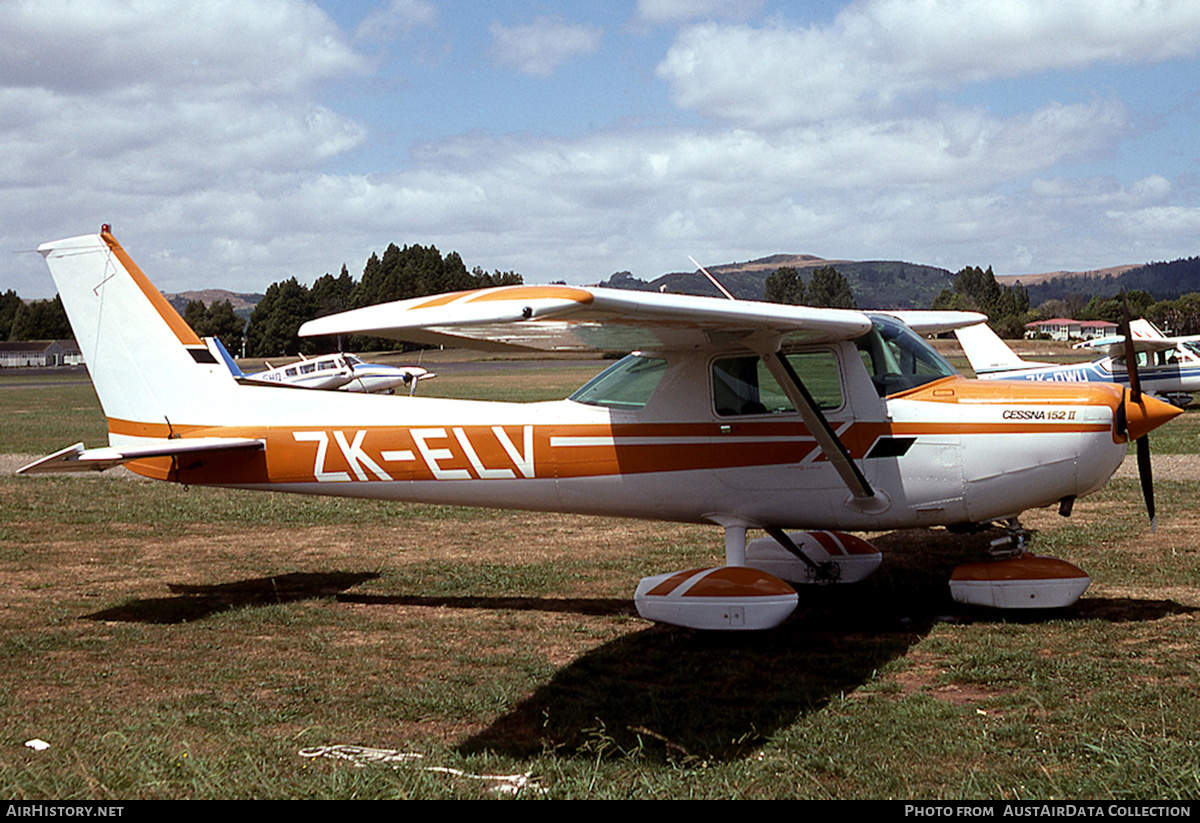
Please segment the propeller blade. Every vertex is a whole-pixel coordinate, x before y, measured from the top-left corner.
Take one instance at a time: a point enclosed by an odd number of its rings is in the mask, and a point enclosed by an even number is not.
[[[1123,419],[1129,437],[1135,438],[1139,479],[1152,532],[1156,529],[1156,519],[1150,450],[1148,431],[1179,413],[1173,409],[1169,412],[1165,409],[1157,408],[1158,401],[1153,398],[1143,398],[1137,366],[1137,357],[1130,327],[1130,318],[1126,291],[1121,292],[1121,315],[1120,332],[1124,338],[1125,360],[1130,385],[1128,402]],[[1137,406],[1136,414],[1137,420],[1131,420],[1128,405]]]
[[[1121,316],[1119,332],[1124,338],[1125,361],[1130,387],[1129,403],[1142,406],[1142,396],[1136,358],[1137,357],[1130,326],[1130,318],[1126,291],[1121,291]],[[1137,460],[1139,478],[1152,532],[1155,532],[1156,520],[1148,436],[1144,435],[1136,440]]]
[[[1156,531],[1156,515],[1151,465],[1150,450],[1148,436],[1143,436],[1136,441],[1137,447],[1137,458],[1139,477],[1152,532]]]

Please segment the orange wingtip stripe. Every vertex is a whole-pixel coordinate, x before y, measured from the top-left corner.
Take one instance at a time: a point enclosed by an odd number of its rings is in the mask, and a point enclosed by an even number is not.
[[[956,568],[950,578],[955,581],[996,581],[1031,580],[1076,579],[1087,577],[1086,573],[1071,563],[1052,557],[1027,555],[1022,557],[1001,561],[987,561],[963,565]]]
[[[452,292],[435,296],[412,304],[409,310],[433,308],[447,305],[461,300],[465,303],[476,303],[511,300],[557,299],[572,300],[579,303],[591,303],[595,298],[587,290],[564,286],[512,286],[483,290]]]
[[[203,342],[151,282],[110,233],[102,230],[101,237],[124,267],[140,289],[182,344],[204,346]]]
[[[652,589],[647,592],[647,596],[666,596],[695,575],[707,571],[704,569],[690,569],[675,573],[661,582]]]
[[[587,290],[564,286],[551,286],[517,286],[482,292],[478,295],[469,299],[468,302],[486,302],[519,299],[558,299],[569,300],[581,303],[591,303],[594,299],[593,295]]]
[[[409,310],[422,309],[436,307],[446,305],[462,298],[472,292],[468,291],[458,291],[449,293],[441,294],[419,302],[414,303]]]
[[[683,597],[771,597],[783,595],[795,594],[795,590],[785,582],[765,572],[753,568],[728,566],[719,568],[707,574],[685,593]]]

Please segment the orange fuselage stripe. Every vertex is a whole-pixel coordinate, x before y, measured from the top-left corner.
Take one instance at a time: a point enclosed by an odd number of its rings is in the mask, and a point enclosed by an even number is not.
[[[256,452],[235,452],[137,461],[135,468],[153,476],[200,484],[282,483],[323,481],[403,481],[471,479],[576,478],[673,471],[712,470],[825,462],[825,457],[802,423],[740,423],[724,433],[720,424],[557,425],[354,427],[209,427],[147,423],[109,419],[110,433],[153,438],[208,436],[263,439],[267,449]],[[862,459],[881,436],[1022,435],[1107,432],[1108,424],[1010,422],[1006,423],[954,424],[854,423],[840,435],[853,459]]]

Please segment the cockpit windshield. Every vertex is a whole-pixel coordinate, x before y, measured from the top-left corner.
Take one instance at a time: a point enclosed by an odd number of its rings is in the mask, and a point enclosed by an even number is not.
[[[882,397],[908,390],[945,377],[958,374],[957,370],[923,339],[902,322],[886,315],[871,315],[873,330],[854,341],[878,393]]]
[[[625,410],[637,410],[644,407],[666,371],[667,363],[665,359],[630,354],[599,374],[570,396],[570,400],[587,404]]]

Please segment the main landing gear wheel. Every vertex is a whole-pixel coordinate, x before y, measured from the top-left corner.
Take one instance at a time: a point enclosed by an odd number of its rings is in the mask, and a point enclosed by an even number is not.
[[[789,583],[851,583],[864,579],[877,569],[882,559],[878,549],[860,538],[839,532],[784,532],[779,529],[768,529],[770,536],[746,543],[744,525],[726,526],[726,566],[673,572],[642,578],[634,596],[639,615],[648,620],[704,630],[750,630],[774,628],[790,615],[798,603],[798,594]]]

